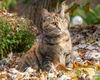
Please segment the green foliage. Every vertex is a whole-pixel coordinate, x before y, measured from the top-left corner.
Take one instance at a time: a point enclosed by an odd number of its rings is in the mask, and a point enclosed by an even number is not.
[[[22,2],[25,4],[30,3],[31,0],[23,0]]]
[[[35,37],[30,30],[30,29],[27,28],[28,25],[24,24],[21,22],[15,24],[11,24],[5,21],[3,21],[0,17],[0,58],[5,57],[6,57],[9,52],[13,52],[16,53],[26,51],[33,45],[35,38]],[[22,25],[23,26],[18,26],[18,24]]]
[[[0,1],[0,9],[7,9],[14,8],[14,5],[16,5],[16,0],[4,0]]]
[[[85,7],[85,10],[83,5],[83,8],[82,6],[78,7],[76,10],[75,9],[71,15],[73,16],[71,17],[76,16],[77,16],[77,15],[82,17],[84,21],[84,23],[89,25],[92,24],[100,24],[100,5],[97,5],[95,9],[88,8],[90,9],[88,10],[87,11]]]
[[[64,0],[58,0],[61,2],[66,1]]]
[[[96,77],[96,79],[94,80],[100,80],[100,77]]]

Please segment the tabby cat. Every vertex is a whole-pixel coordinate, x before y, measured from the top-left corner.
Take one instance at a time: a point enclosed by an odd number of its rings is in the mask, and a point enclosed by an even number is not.
[[[68,29],[69,19],[68,12],[66,15],[65,12],[66,8],[64,4],[62,4],[61,9],[61,11],[57,12],[51,12],[51,13],[46,10],[47,9],[42,9],[41,11],[43,18],[43,25],[42,30],[43,30],[41,34],[38,37],[37,41],[33,47],[24,55],[22,56],[19,64],[17,68],[18,70],[23,71],[24,71],[26,67],[27,69],[27,67],[32,66],[37,69],[41,69],[46,71],[50,71],[52,68],[52,63],[55,66],[59,65],[57,64],[62,64],[66,65],[69,64],[71,59],[70,59],[72,47],[71,39]]]

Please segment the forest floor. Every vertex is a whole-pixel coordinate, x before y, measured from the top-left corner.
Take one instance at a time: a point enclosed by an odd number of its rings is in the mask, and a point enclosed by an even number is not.
[[[7,57],[8,61],[8,62],[6,65],[5,63],[2,65],[0,67],[1,72],[0,73],[0,80],[100,80],[100,27],[99,25],[97,26],[80,26],[72,27],[70,28],[71,38],[72,36],[73,50],[72,54],[73,62],[73,68],[69,68],[62,65],[57,66],[57,68],[53,71],[48,73],[40,71],[41,72],[38,72],[34,69],[32,67],[26,68],[28,69],[24,72],[20,72],[15,69],[15,65],[16,63],[19,59],[19,57],[14,56],[11,54],[9,54],[8,59]]]
[[[55,71],[49,72],[41,72],[43,71],[37,72],[34,68],[30,67],[25,70],[27,71],[21,72],[20,72],[16,70],[17,62],[18,62],[20,57],[16,56],[11,53],[7,56],[9,57],[3,60],[5,61],[0,62],[0,80],[100,80],[100,25],[95,25],[97,26],[75,26],[70,28],[69,30],[71,34],[72,41],[73,47],[72,55],[73,63],[72,61],[73,67],[71,68],[65,67],[65,66],[61,64],[57,66],[54,70]]]

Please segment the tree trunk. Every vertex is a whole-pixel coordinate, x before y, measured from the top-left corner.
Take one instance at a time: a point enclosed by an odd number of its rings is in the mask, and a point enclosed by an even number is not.
[[[40,12],[42,8],[48,9],[50,11],[54,11],[56,8],[57,4],[59,4],[59,0],[36,0],[34,1],[36,2],[32,1],[34,3],[22,4],[24,5],[21,4],[20,6],[20,10],[18,9],[20,15],[22,15],[27,18],[31,20],[32,20],[32,25],[35,25],[39,27],[40,29],[42,25],[41,26],[42,23],[41,12]]]

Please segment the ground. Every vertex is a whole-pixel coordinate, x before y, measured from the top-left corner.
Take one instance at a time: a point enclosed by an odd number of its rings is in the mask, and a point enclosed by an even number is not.
[[[72,27],[69,29],[71,34],[73,46],[72,57],[72,61],[73,67],[71,68],[66,67],[61,64],[54,68],[54,71],[48,73],[40,71],[41,72],[37,72],[34,68],[30,67],[24,72],[20,72],[15,69],[16,66],[19,59],[19,57],[11,54],[10,53],[7,59],[5,59],[3,64],[1,65],[0,66],[0,80],[100,80],[100,25],[92,26],[81,26],[77,25],[77,26]],[[8,61],[6,62],[5,60],[6,60]]]

